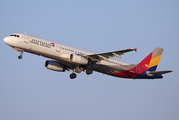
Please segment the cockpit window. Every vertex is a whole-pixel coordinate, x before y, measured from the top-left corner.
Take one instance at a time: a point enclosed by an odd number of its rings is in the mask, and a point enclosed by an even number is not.
[[[12,35],[9,36],[19,37],[19,35],[12,34]]]

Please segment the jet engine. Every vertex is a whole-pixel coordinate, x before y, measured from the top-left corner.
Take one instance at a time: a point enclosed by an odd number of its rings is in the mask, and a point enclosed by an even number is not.
[[[87,65],[88,63],[88,59],[82,56],[74,54],[71,54],[70,57],[70,61],[73,63],[75,63],[83,65]]]
[[[45,67],[48,69],[55,71],[61,72],[65,72],[64,66],[59,63],[56,61],[51,60],[47,60],[45,63]]]

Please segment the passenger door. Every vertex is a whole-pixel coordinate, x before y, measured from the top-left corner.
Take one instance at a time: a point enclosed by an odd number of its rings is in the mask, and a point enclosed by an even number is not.
[[[29,35],[24,35],[24,42],[28,44],[29,42]]]
[[[59,52],[60,52],[60,44],[56,43],[56,51]]]

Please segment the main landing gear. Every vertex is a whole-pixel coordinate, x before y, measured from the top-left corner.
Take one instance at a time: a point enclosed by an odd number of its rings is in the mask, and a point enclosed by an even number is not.
[[[93,70],[89,69],[90,70],[86,70],[86,74],[89,75],[93,73]]]
[[[91,59],[89,59],[88,68],[86,70],[86,74],[89,75],[93,73],[93,70],[91,70],[91,63],[92,65]]]
[[[70,69],[72,72],[69,77],[72,79],[74,79],[78,76],[74,73],[74,69]]]
[[[73,74],[72,72],[69,77],[72,79],[75,79],[77,76],[73,71],[72,69]],[[86,74],[89,75],[93,73],[93,70],[86,70]]]
[[[21,55],[17,57],[20,59],[22,59],[23,50],[22,52],[21,50]]]
[[[78,76],[74,73],[72,73],[71,75],[70,73],[70,78],[73,79],[77,77]]]

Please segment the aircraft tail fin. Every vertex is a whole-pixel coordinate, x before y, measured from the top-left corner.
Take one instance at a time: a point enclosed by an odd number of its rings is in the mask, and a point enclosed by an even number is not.
[[[145,58],[138,64],[136,65],[138,66],[142,69],[143,69],[141,72],[144,70],[151,71],[156,71],[157,67],[159,62],[164,49],[162,48],[157,47],[156,49],[155,49]]]
[[[116,75],[120,75],[127,78],[142,79],[158,79],[163,78],[162,74],[168,73],[170,72],[174,72],[170,70],[158,71],[156,71],[158,65],[164,49],[158,47],[154,49],[148,56],[144,58],[141,62],[131,69],[130,69],[127,71],[121,72],[116,74]]]

